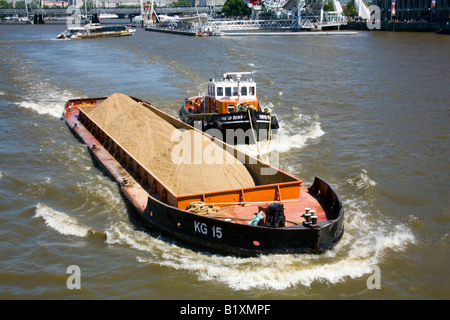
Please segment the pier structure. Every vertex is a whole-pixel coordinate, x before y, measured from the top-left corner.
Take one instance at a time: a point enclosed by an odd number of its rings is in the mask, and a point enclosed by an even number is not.
[[[202,20],[191,19],[188,21],[181,19],[171,19],[170,23],[156,24],[151,23],[146,25],[146,30],[162,32],[166,31],[171,33],[188,34],[201,34],[216,35],[225,32],[241,32],[258,30],[283,31],[295,31],[304,30],[319,31],[325,28],[340,28],[340,26],[346,24],[347,20],[343,13],[339,0],[333,0],[335,11],[329,12],[324,12],[324,6],[327,0],[245,0],[247,4],[252,11],[252,19],[232,20],[212,19]],[[260,13],[264,7],[273,13],[274,19],[259,19]],[[148,19],[148,21],[158,20],[160,19]]]
[[[260,30],[300,30],[304,29],[318,31],[328,27],[339,27],[346,24],[347,20],[343,13],[342,8],[338,0],[332,0],[335,5],[335,11],[329,12],[324,12],[323,8],[326,0],[247,0],[249,6],[252,10],[252,20],[230,21],[209,21],[205,23],[205,27],[212,30],[231,31]],[[276,16],[283,16],[288,18],[282,19],[264,20],[254,19],[259,17],[259,13],[263,7],[273,11]]]
[[[346,24],[347,20],[343,13],[342,7],[339,0],[332,0],[334,9],[334,11],[324,11],[324,6],[329,0],[244,0],[248,2],[248,6],[252,9],[252,16],[258,16],[258,13],[253,13],[261,11],[261,8],[264,7],[275,12],[276,16],[290,16],[290,29],[300,29],[321,30],[326,27],[339,27]]]

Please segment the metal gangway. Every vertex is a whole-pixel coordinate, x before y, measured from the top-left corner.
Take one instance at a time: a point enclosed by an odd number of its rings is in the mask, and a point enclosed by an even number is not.
[[[321,30],[325,27],[339,27],[348,22],[343,13],[339,0],[333,0],[334,11],[330,12],[324,12],[323,8],[326,0],[245,0],[247,4],[252,10],[252,20],[209,20],[196,27],[206,30],[217,32],[225,31],[254,30],[298,30],[302,29],[317,30]],[[281,16],[291,17],[286,19],[259,19],[259,13],[263,7],[273,11]]]
[[[342,7],[339,0],[332,0],[334,11],[324,11],[324,6],[327,0],[262,0],[265,6],[274,10],[279,10],[290,11],[293,23],[296,27],[304,29],[321,29],[324,27],[333,27],[342,25],[347,23],[347,20],[343,13]]]

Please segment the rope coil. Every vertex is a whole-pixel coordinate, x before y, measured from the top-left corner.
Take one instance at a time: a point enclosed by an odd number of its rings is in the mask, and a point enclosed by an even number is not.
[[[210,216],[220,211],[220,207],[216,206],[213,205],[215,204],[207,204],[201,201],[197,201],[195,202],[190,202],[186,209],[189,213],[190,212],[202,215],[208,215]]]

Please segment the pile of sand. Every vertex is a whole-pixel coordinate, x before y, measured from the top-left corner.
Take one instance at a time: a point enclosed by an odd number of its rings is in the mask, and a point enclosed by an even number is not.
[[[204,193],[222,190],[245,188],[255,186],[254,181],[245,166],[201,134],[192,130],[180,131],[147,108],[125,95],[116,92],[108,98],[95,109],[89,113],[89,117],[162,182],[177,195]]]

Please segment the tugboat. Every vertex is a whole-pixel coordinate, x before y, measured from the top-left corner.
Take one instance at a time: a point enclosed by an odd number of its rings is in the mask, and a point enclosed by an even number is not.
[[[228,72],[223,74],[222,78],[216,79],[210,79],[207,85],[207,94],[202,96],[196,96],[188,98],[185,100],[179,112],[180,118],[183,122],[202,130],[219,139],[230,144],[249,144],[270,137],[271,131],[279,128],[278,119],[266,108],[262,110],[256,94],[256,84],[253,78],[249,78],[243,81],[242,76],[252,74],[249,72]]]

